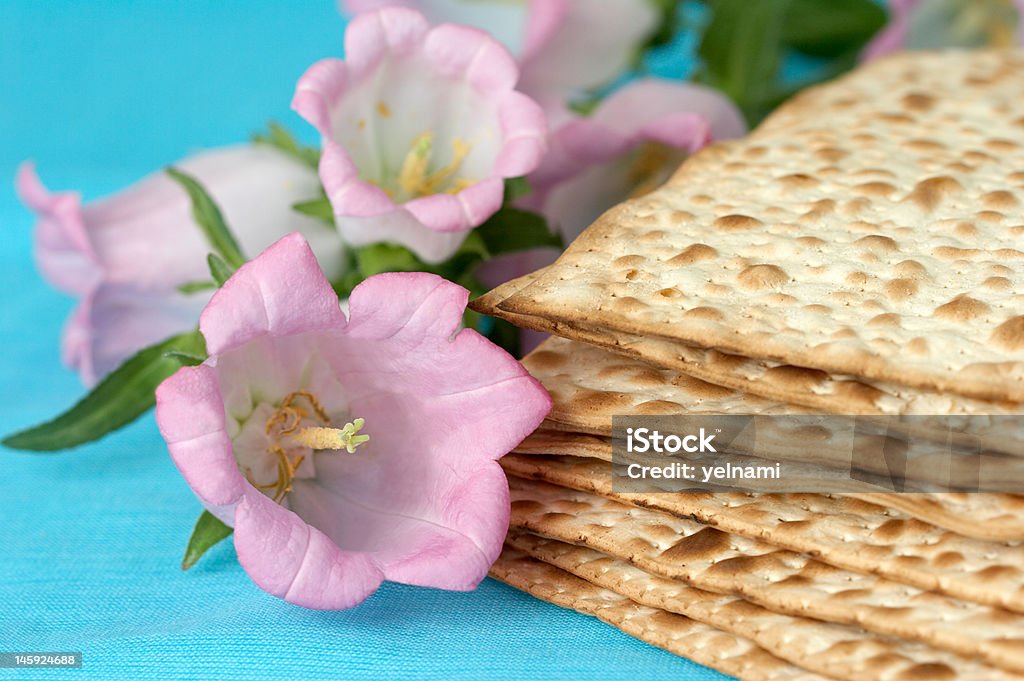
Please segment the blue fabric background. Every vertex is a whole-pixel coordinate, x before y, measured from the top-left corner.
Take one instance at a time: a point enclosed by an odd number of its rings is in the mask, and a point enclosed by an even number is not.
[[[150,415],[136,424],[93,445],[53,456],[1,451],[0,650],[83,650],[85,667],[79,671],[0,671],[0,678],[190,679],[449,678],[637,678],[715,679],[723,677],[630,638],[590,618],[551,606],[489,579],[474,593],[456,594],[388,584],[357,610],[337,613],[308,612],[277,600],[256,589],[238,565],[230,541],[218,546],[187,575],[178,569],[183,547],[200,508],[171,463]],[[87,199],[101,196],[196,149],[243,140],[271,117],[303,131],[307,128],[287,109],[296,78],[317,58],[341,53],[343,23],[330,0],[149,0],[1,0],[0,5],[0,321],[0,432],[6,433],[50,417],[82,394],[77,379],[58,364],[58,336],[72,303],[43,285],[31,262],[31,216],[17,200],[10,184],[18,161],[33,157],[51,188],[79,188]]]

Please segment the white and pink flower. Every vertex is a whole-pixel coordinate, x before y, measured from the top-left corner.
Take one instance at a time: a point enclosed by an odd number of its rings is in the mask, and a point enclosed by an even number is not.
[[[417,9],[433,22],[454,22],[471,25],[486,31],[502,42],[519,62],[522,74],[519,88],[544,105],[550,114],[563,110],[567,101],[577,94],[606,85],[627,71],[638,50],[657,28],[658,14],[651,0],[341,0],[342,9],[353,14],[396,5]]]
[[[210,279],[205,257],[211,249],[192,217],[190,199],[181,187],[160,172],[113,196],[84,205],[76,192],[49,192],[40,182],[32,165],[26,162],[19,171],[16,183],[21,198],[38,216],[35,245],[38,268],[52,285],[81,299],[63,332],[62,354],[65,363],[78,371],[84,383],[90,386],[138,350],[194,327],[199,314],[211,297],[213,289],[184,294],[177,289],[181,285]],[[299,229],[310,240],[325,270],[335,277],[343,273],[345,250],[337,232],[324,223],[293,211],[293,203],[316,198],[320,192],[317,173],[285,154],[265,145],[246,145],[210,151],[181,161],[176,166],[197,178],[217,202],[245,252],[257,253],[288,232]]]
[[[420,13],[405,8],[390,7],[358,16],[349,24],[345,36],[345,60],[329,59],[313,65],[299,81],[292,107],[317,128],[323,137],[320,175],[342,236],[355,246],[388,241],[406,246],[426,262],[437,263],[453,255],[469,231],[482,223],[501,207],[505,179],[525,175],[538,166],[546,149],[546,121],[538,104],[515,89],[520,70],[503,45],[478,29],[448,23],[432,28]]]
[[[522,206],[542,213],[554,229],[562,234],[567,242],[575,238],[606,210],[630,197],[651,191],[664,182],[686,157],[712,141],[742,136],[747,129],[739,111],[728,99],[712,89],[697,85],[651,78],[634,80],[606,98],[590,116],[573,118],[552,132],[550,150],[543,163],[529,178],[533,192],[522,200]]]
[[[213,298],[199,321],[210,357],[200,366],[182,368],[157,389],[156,419],[176,465],[207,510],[234,529],[234,543],[242,566],[261,589],[292,603],[310,608],[341,609],[360,603],[384,580],[455,590],[474,589],[498,555],[509,523],[508,482],[497,460],[540,424],[552,404],[548,395],[517,361],[472,330],[459,330],[468,295],[467,290],[428,273],[381,274],[366,280],[350,294],[348,320],[304,239],[293,233],[238,270]]]

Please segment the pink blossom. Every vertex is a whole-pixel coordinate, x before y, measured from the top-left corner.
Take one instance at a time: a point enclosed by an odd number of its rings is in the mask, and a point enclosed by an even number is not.
[[[574,94],[607,84],[627,71],[636,52],[657,27],[658,17],[651,0],[523,0],[516,2],[500,0],[342,0],[343,11],[353,14],[391,5],[399,5],[420,10],[433,22],[447,21],[468,24],[489,32],[509,49],[519,62],[522,70],[520,89],[541,103],[550,111],[560,110]]]
[[[496,460],[532,431],[550,409],[550,398],[514,359],[472,330],[459,330],[468,294],[464,289],[433,275],[421,273],[380,274],[364,281],[350,295],[348,321],[304,240],[293,233],[241,268],[214,297],[200,318],[210,357],[200,366],[183,368],[157,389],[156,418],[177,467],[207,510],[232,527],[239,561],[260,588],[291,603],[311,608],[340,609],[360,603],[384,580],[455,590],[474,589],[500,551],[509,516],[508,484]]]
[[[514,89],[519,76],[517,64],[502,45],[478,29],[448,23],[432,28],[420,13],[405,8],[391,7],[357,16],[348,26],[345,36],[345,61],[330,59],[314,64],[298,82],[292,107],[317,128],[322,136],[321,178],[332,205],[341,234],[355,246],[388,240],[406,246],[427,262],[440,262],[453,254],[468,233],[498,210],[503,200],[504,179],[525,175],[538,165],[545,151],[546,121],[537,103]]]
[[[862,54],[862,60],[870,60],[904,49],[937,49],[955,47],[978,47],[987,46],[1008,47],[1014,44],[1024,45],[1024,0],[954,0],[890,0],[888,4],[890,15],[889,23],[867,46]]]
[[[192,218],[190,201],[184,190],[163,173],[154,174],[122,192],[84,206],[76,192],[49,192],[40,182],[31,163],[20,167],[16,185],[22,199],[38,216],[35,249],[39,269],[54,286],[81,299],[78,306],[69,319],[63,332],[62,353],[65,363],[79,372],[84,383],[91,385],[138,350],[194,326],[213,289],[185,295],[177,290],[180,285],[210,279],[205,259],[210,247]],[[345,252],[337,233],[325,224],[292,211],[292,203],[315,198],[320,191],[316,173],[274,148],[256,145],[231,147],[208,152],[181,161],[177,166],[198,178],[219,204],[246,253],[256,253],[290,230],[300,229],[311,241],[326,270],[340,276]]]
[[[552,133],[549,153],[541,166],[529,178],[534,191],[523,200],[523,206],[543,213],[551,225],[570,242],[606,210],[629,197],[645,193],[659,186],[686,157],[714,139],[726,139],[744,135],[746,128],[740,113],[732,103],[716,91],[698,85],[649,78],[633,81],[606,98],[591,116],[573,118]]]

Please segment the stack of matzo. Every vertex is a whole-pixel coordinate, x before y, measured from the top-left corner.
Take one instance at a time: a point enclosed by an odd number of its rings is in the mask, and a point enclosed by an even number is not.
[[[866,494],[622,493],[612,487],[611,416],[653,414],[786,414],[933,415],[939,425],[951,417],[1020,414],[1024,403],[1024,54],[1008,52],[897,55],[795,98],[744,140],[715,145],[689,159],[665,187],[612,209],[582,235],[553,266],[491,291],[474,308],[555,335],[523,361],[552,393],[556,405],[544,426],[504,460],[514,499],[507,549],[491,573],[546,600],[594,615],[636,636],[742,679],[1024,679],[1024,495],[985,493]],[[989,445],[1017,457],[1022,434],[1011,427],[987,432]],[[926,448],[909,466],[926,476],[934,460]]]

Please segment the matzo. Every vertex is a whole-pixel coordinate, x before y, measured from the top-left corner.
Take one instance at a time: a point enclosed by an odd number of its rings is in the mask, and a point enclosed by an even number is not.
[[[513,533],[505,540],[507,545],[601,587],[623,595],[644,606],[667,610],[750,640],[772,654],[795,665],[841,681],[905,681],[909,679],[995,681],[999,679],[1019,679],[1019,676],[914,642],[872,635],[858,628],[776,613],[738,598],[699,590],[682,583],[647,573],[624,561],[590,549],[523,533]]]
[[[810,557],[670,515],[624,505],[598,496],[534,481],[511,478],[512,527],[555,539],[586,546],[627,561],[647,572],[682,581],[702,590],[735,595],[774,611],[860,627],[879,634],[918,641],[1015,672],[1024,672],[1024,618],[1008,611],[957,600],[878,577],[859,575],[815,560]]]
[[[546,601],[593,616],[641,640],[745,681],[826,681],[824,677],[789,664],[767,652],[752,642],[667,611],[642,606],[623,596],[591,584],[560,569],[532,558],[507,546],[489,572],[492,577]]]
[[[499,310],[497,304],[536,279],[543,270],[497,287],[471,304],[476,311],[501,318],[526,328],[548,332],[611,352],[611,356],[641,360],[643,366],[667,369],[692,378],[692,389],[698,406],[706,400],[707,386],[729,387],[735,394],[720,393],[719,399],[728,401],[736,412],[771,414],[829,413],[884,416],[905,415],[917,418],[916,432],[923,437],[944,436],[950,423],[957,424],[967,436],[983,434],[985,446],[998,451],[1020,453],[1020,421],[1009,417],[1024,413],[1024,404],[1007,401],[986,401],[835,374],[700,348],[665,340],[596,330],[577,323],[559,322]],[[576,428],[588,433],[593,426],[581,425]],[[594,371],[594,365],[588,364],[583,368]],[[996,418],[983,419],[986,414]]]
[[[1019,52],[980,51],[902,55],[875,62],[832,84],[806,91],[745,140],[713,146],[690,158],[664,188],[611,210],[592,226],[536,282],[499,305],[507,311],[626,334],[656,338],[799,366],[990,400],[1024,401],[1024,243],[1024,108],[1020,95],[1024,58]]]
[[[613,490],[610,463],[565,457],[509,455],[502,459],[502,465],[510,475],[538,480],[595,494],[629,505],[661,511],[716,527],[727,533],[763,540],[773,545],[814,556],[824,562],[856,572],[876,574],[929,591],[935,591],[965,600],[1024,612],[1024,546],[985,541],[962,536],[874,504],[851,498],[804,494],[751,495],[738,493],[664,493],[634,494],[620,493]]]
[[[886,508],[895,509],[924,522],[971,538],[999,542],[1018,542],[1024,539],[1024,497],[1018,494],[943,492],[917,493],[890,493],[862,492],[863,485],[851,482],[850,488],[843,489],[843,478],[849,475],[838,473],[832,477],[821,477],[828,472],[817,468],[804,472],[798,465],[790,467],[795,474],[791,479],[804,486],[812,485],[815,479],[822,480],[833,490]],[[554,454],[597,459],[604,462],[612,462],[612,449],[610,443],[597,436],[564,432],[550,432],[538,431],[527,438],[515,448],[515,452],[527,454]],[[765,480],[759,489],[763,491],[780,492],[793,491],[793,482]],[[864,481],[882,485],[883,480],[866,475]]]

